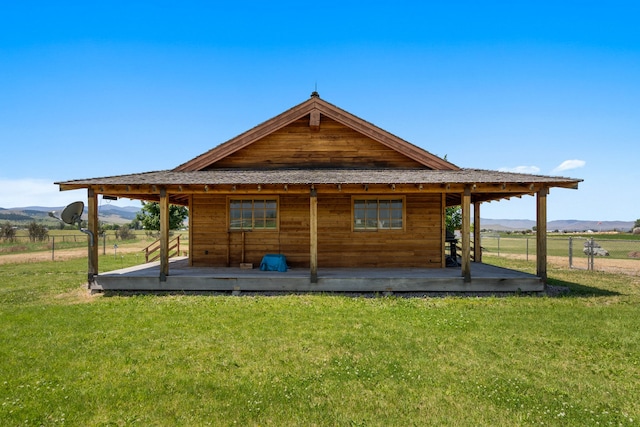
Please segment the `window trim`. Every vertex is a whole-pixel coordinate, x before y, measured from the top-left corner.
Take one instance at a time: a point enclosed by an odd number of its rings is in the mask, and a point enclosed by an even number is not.
[[[274,196],[227,196],[226,201],[226,209],[227,213],[226,223],[228,231],[235,231],[239,232],[241,231],[264,232],[278,232],[280,228],[280,211],[279,196],[272,195]],[[276,207],[275,228],[255,228],[255,209],[253,205],[255,201],[275,201]],[[243,201],[248,200],[252,201],[252,224],[250,228],[236,227],[231,227],[231,201]]]
[[[374,195],[366,196],[354,195],[351,198],[351,215],[350,219],[351,225],[351,231],[355,233],[366,232],[402,232],[406,231],[406,196]],[[377,214],[379,218],[379,201],[387,201],[400,200],[402,203],[402,227],[396,228],[380,228],[379,226],[375,228],[355,228],[355,201],[374,200],[378,202],[377,210]]]

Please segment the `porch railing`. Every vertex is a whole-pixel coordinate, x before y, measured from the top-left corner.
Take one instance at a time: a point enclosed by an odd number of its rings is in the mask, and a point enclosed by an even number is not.
[[[157,240],[142,250],[145,254],[145,262],[152,262],[158,260],[160,257],[160,240]],[[169,258],[180,255],[180,234],[177,237],[169,241],[168,256]]]
[[[474,241],[470,241],[470,259],[475,262],[475,245]],[[457,242],[455,243],[454,243],[456,250],[455,252],[458,254],[462,254],[462,247],[461,243]]]

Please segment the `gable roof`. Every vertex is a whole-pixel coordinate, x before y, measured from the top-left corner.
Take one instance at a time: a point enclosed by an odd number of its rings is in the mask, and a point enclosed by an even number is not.
[[[92,187],[97,193],[142,200],[158,200],[161,186],[170,194],[171,203],[188,205],[190,195],[210,192],[229,194],[235,191],[268,191],[272,193],[285,193],[289,191],[309,191],[301,187],[318,185],[333,186],[340,192],[342,185],[353,186],[364,185],[364,192],[368,191],[368,183],[379,189],[384,188],[406,193],[423,192],[442,193],[446,198],[447,206],[460,204],[462,193],[470,188],[473,203],[504,199],[535,193],[540,190],[555,187],[577,189],[581,179],[461,168],[320,99],[314,91],[310,99],[230,140],[171,170],[58,182],[61,191]],[[420,168],[385,168],[381,167],[329,169],[314,167],[268,169],[264,168],[237,168],[211,167],[217,162],[293,123],[309,116],[311,128],[321,114],[334,121],[377,142],[424,167]],[[349,191],[363,191],[351,187]]]
[[[206,168],[218,161],[250,145],[260,139],[314,112],[318,112],[323,115],[334,120],[423,165],[428,169],[441,170],[459,170],[460,168],[453,164],[386,131],[340,108],[321,99],[314,91],[309,99],[216,147],[173,169],[175,171],[198,171]]]

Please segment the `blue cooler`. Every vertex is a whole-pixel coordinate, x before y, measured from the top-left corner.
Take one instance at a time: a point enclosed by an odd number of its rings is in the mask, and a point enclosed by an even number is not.
[[[266,254],[263,258],[260,264],[260,271],[273,271],[286,272],[287,268],[286,257],[281,254]]]

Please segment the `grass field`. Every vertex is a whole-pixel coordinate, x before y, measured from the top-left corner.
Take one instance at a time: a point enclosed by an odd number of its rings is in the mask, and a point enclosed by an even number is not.
[[[571,287],[571,294],[562,297],[448,298],[355,298],[329,295],[243,296],[148,295],[140,296],[90,296],[82,286],[86,273],[86,258],[65,261],[0,265],[0,426],[258,425],[265,426],[311,425],[388,426],[435,425],[471,426],[556,425],[637,425],[640,420],[640,277],[550,268],[551,284]],[[136,262],[132,253],[119,257],[101,256],[100,265],[104,271]],[[486,256],[485,261],[527,271],[535,267],[529,263]]]
[[[535,236],[524,236],[512,235],[507,237],[485,236],[482,239],[483,254],[529,254],[535,256],[536,252],[536,240]],[[613,235],[601,235],[593,237],[595,242],[599,242],[609,250],[611,258],[618,258],[627,259],[629,251],[640,251],[640,236],[627,234]],[[550,235],[547,240],[547,256],[559,256],[568,257],[570,246],[569,237],[563,236],[556,236]],[[577,258],[587,258],[587,255],[583,252],[584,244],[592,237],[576,236],[572,238],[572,255]]]
[[[618,234],[596,234],[583,236],[577,235],[572,236],[550,235],[547,241],[547,247],[548,263],[566,267],[570,266],[580,269],[587,269],[591,267],[595,270],[613,273],[624,273],[636,276],[640,274],[640,235],[634,235],[626,233]],[[522,259],[535,263],[536,257],[536,241],[535,236],[526,236],[511,234],[506,237],[502,236],[483,236],[482,240],[483,256],[501,256]],[[606,256],[595,256],[590,267],[590,257],[585,251],[585,244],[589,244],[591,238],[596,248],[600,247],[605,250]]]

